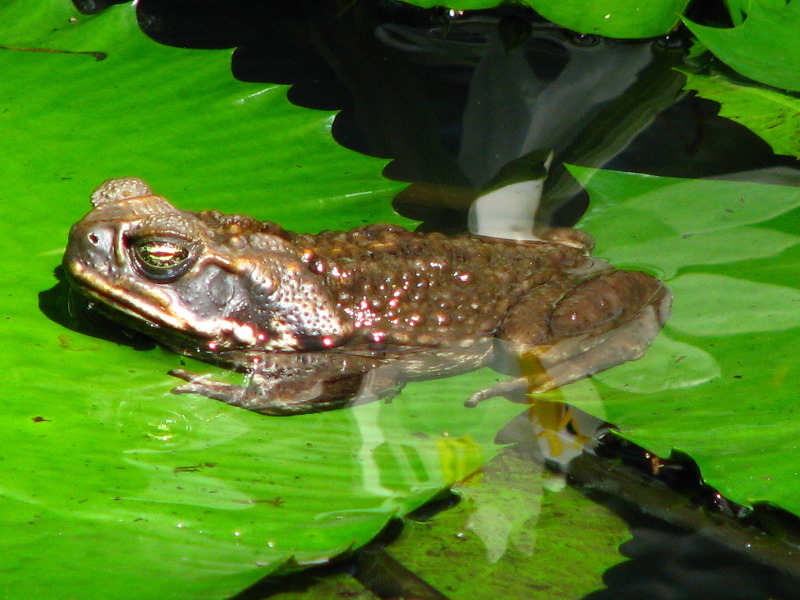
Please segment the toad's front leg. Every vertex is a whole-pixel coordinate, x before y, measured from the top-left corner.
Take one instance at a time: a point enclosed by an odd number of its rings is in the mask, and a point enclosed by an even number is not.
[[[290,360],[275,361],[268,366],[261,366],[250,371],[245,386],[219,381],[181,369],[174,369],[168,373],[187,382],[173,389],[176,394],[193,393],[224,402],[231,405],[267,415],[285,416],[334,410],[365,399],[370,400],[394,395],[403,384],[396,369],[376,368],[380,365],[376,360],[360,356],[330,355],[323,353],[306,353],[294,355],[286,355]]]

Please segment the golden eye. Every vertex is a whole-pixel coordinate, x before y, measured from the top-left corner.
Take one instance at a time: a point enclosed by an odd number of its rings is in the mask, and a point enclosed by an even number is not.
[[[191,250],[184,241],[153,238],[143,238],[136,240],[132,240],[131,247],[137,269],[143,275],[156,282],[165,283],[174,281],[186,273],[194,262]]]
[[[140,260],[155,268],[166,268],[173,267],[187,258],[189,254],[187,249],[170,242],[164,242],[154,241],[136,245],[135,250]]]

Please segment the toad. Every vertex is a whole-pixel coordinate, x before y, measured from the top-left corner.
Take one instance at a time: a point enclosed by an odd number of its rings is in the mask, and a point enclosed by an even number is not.
[[[191,212],[177,209],[137,177],[107,180],[91,196],[93,209],[71,228],[63,265],[72,288],[86,297],[96,310],[178,352],[249,374],[244,385],[227,384],[177,368],[169,373],[187,382],[174,389],[175,393],[196,393],[264,414],[285,415],[330,410],[352,402],[392,396],[406,381],[446,376],[488,365],[516,364],[514,357],[538,367],[473,395],[467,404],[520,389],[536,392],[560,386],[641,356],[668,317],[671,295],[662,282],[642,272],[621,271],[591,256],[592,237],[576,229],[555,229],[543,241],[514,241],[464,234],[414,233],[396,225],[376,224],[343,231],[324,231],[315,235],[291,232],[274,223],[215,211]]]

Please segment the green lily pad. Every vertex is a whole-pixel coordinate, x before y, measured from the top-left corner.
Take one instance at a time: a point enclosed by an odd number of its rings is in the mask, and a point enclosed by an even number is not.
[[[784,0],[751,0],[746,7],[737,1],[731,8],[734,23],[741,23],[732,28],[716,28],[698,24],[684,18],[684,22],[696,37],[722,61],[740,73],[754,80],[782,89],[800,91],[800,48],[797,43],[797,34],[800,29],[800,7],[797,2],[788,2]],[[740,15],[746,12],[746,17],[742,23]]]
[[[765,500],[800,515],[796,452],[800,431],[800,421],[792,417],[800,378],[792,349],[800,344],[800,293],[797,276],[800,265],[800,236],[795,235],[800,217],[800,188],[739,182],[674,179],[579,168],[570,169],[590,192],[592,208],[580,224],[598,237],[597,253],[619,266],[636,267],[663,275],[674,294],[673,314],[660,337],[645,357],[560,390],[557,396],[619,426],[626,437],[663,457],[673,449],[680,449],[696,459],[707,482],[730,499],[743,505]]]
[[[6,598],[63,598],[80,597],[173,598],[226,598],[268,574],[324,562],[372,539],[393,516],[408,512],[471,472],[495,453],[494,434],[520,407],[496,402],[468,411],[461,403],[472,392],[497,378],[494,373],[479,372],[462,379],[411,386],[391,405],[375,403],[333,413],[274,420],[198,397],[169,394],[176,382],[165,374],[182,360],[162,350],[143,351],[73,331],[47,318],[68,300],[51,292],[69,226],[88,210],[90,191],[107,177],[138,175],[186,209],[214,208],[273,219],[295,229],[342,228],[383,220],[408,223],[393,213],[389,203],[401,185],[380,177],[385,162],[339,148],[329,133],[334,113],[301,109],[286,101],[286,86],[236,82],[230,75],[230,51],[183,50],[158,45],[139,32],[132,5],[116,6],[94,17],[79,14],[65,1],[12,0],[0,6],[0,50],[4,176],[0,182],[0,222],[4,241],[2,332],[6,341],[0,496],[0,534],[5,550],[0,561],[0,585]],[[193,371],[215,371],[206,365],[192,363]]]

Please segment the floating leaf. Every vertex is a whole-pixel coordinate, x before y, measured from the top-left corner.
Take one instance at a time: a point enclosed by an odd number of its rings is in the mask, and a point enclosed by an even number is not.
[[[738,26],[731,28],[716,28],[698,24],[684,18],[685,24],[718,58],[740,73],[752,79],[778,88],[795,91],[800,90],[800,47],[797,43],[797,36],[800,29],[800,4],[794,1],[778,0],[751,0],[747,6],[745,20]],[[734,22],[738,21],[742,6],[738,2],[734,11]]]

